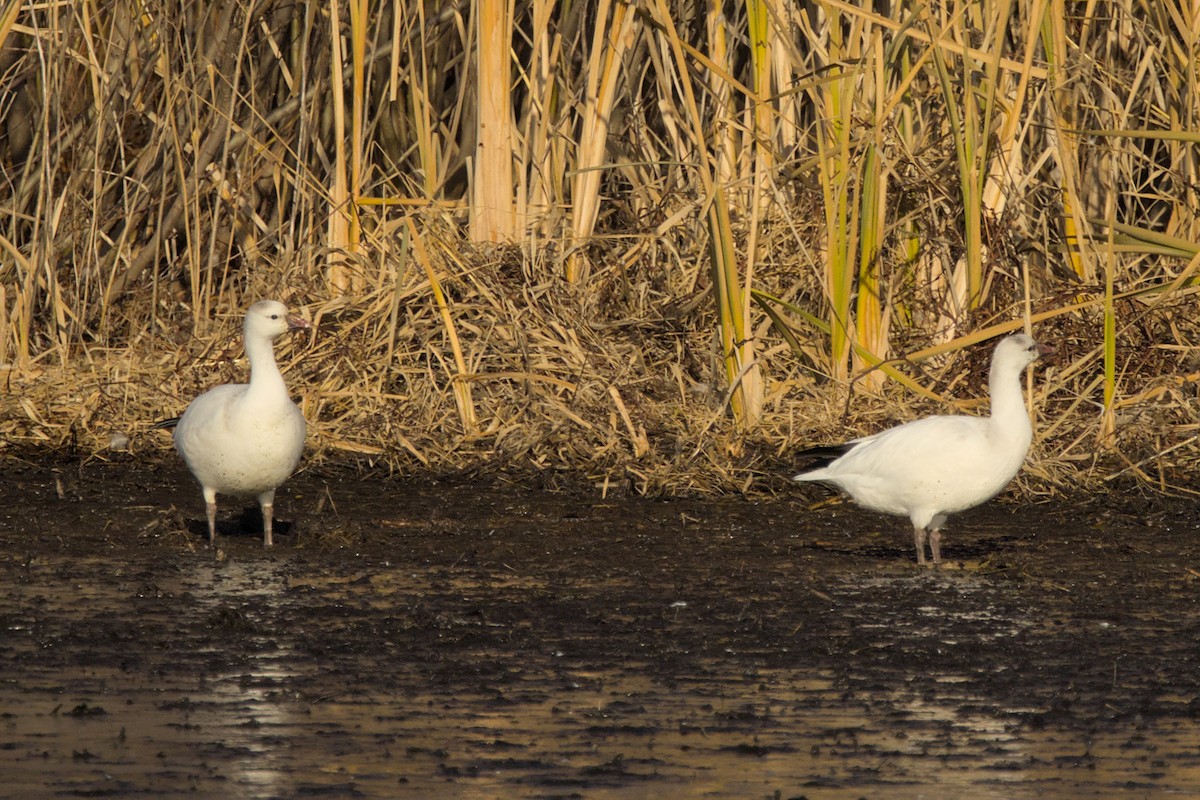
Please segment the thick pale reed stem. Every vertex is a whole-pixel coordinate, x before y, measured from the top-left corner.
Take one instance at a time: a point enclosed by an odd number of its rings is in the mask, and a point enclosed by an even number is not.
[[[512,3],[508,0],[478,0],[476,29],[478,74],[476,95],[478,110],[475,156],[473,173],[470,233],[474,242],[512,242],[517,232],[513,177],[514,138],[512,125],[510,49],[512,25]]]

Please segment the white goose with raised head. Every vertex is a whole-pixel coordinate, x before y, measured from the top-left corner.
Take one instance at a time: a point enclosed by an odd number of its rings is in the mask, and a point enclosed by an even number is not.
[[[819,460],[792,479],[802,482],[817,481],[829,483],[843,490],[860,505],[879,512],[908,516],[912,523],[918,564],[926,564],[925,549],[927,541],[933,565],[941,562],[941,531],[948,515],[974,507],[999,494],[1020,470],[1032,441],[1032,430],[1019,379],[1027,365],[1054,350],[1021,333],[1003,338],[995,347],[989,377],[991,416],[977,417],[954,415],[932,416],[838,445],[811,448],[800,452],[799,457]]]
[[[312,327],[304,319],[290,315],[282,303],[266,299],[253,304],[246,314],[243,330],[245,351],[251,367],[248,384],[226,384],[215,387],[193,400],[175,426],[174,445],[203,489],[210,543],[216,543],[217,494],[256,496],[262,511],[265,546],[271,546],[274,496],[277,488],[295,471],[304,448],[306,424],[303,414],[290,398],[274,356],[273,341],[287,331]]]

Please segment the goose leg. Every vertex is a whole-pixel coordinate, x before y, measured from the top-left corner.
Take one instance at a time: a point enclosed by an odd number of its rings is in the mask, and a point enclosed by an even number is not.
[[[947,520],[947,514],[940,513],[935,515],[926,527],[929,531],[929,541],[933,565],[938,566],[941,562],[941,554],[940,550],[941,542],[941,531]]]
[[[932,562],[934,566],[940,565],[941,561],[940,549],[941,537],[941,532],[940,528],[934,528],[929,534],[929,542],[932,558]]]
[[[925,546],[927,534],[926,529],[922,526],[914,524],[914,541],[917,557],[917,564],[920,566],[925,565],[926,561],[925,556]]]
[[[204,487],[203,491],[206,507],[206,513],[210,546],[215,545],[216,533],[216,516],[217,510],[216,491]]]
[[[264,547],[269,547],[273,546],[272,524],[273,516],[273,504],[266,504],[261,506],[262,510],[264,533]]]
[[[273,520],[273,508],[274,490],[270,490],[259,495],[258,499],[260,504],[262,515],[264,534],[264,547],[269,547],[273,546],[272,526]]]

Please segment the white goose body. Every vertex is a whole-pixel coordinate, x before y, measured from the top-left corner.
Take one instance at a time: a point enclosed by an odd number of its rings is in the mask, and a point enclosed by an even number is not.
[[[292,402],[274,357],[273,339],[289,330],[311,327],[305,320],[288,315],[285,305],[275,301],[259,301],[248,310],[244,325],[245,350],[250,364],[249,384],[223,384],[195,398],[180,418],[174,432],[174,445],[203,489],[206,505],[210,542],[215,542],[216,496],[222,494],[257,497],[262,510],[265,546],[272,545],[273,500],[276,489],[295,471],[304,448],[306,423],[300,409]]]
[[[1053,350],[1020,333],[1003,338],[995,349],[989,379],[991,410],[990,417],[932,416],[836,446],[812,448],[798,455],[823,459],[822,463],[793,477],[797,481],[822,481],[838,486],[862,506],[877,511],[911,518],[918,563],[925,564],[925,544],[928,539],[933,563],[941,562],[940,532],[948,515],[973,507],[999,494],[1020,470],[1033,438],[1019,378],[1027,365]]]

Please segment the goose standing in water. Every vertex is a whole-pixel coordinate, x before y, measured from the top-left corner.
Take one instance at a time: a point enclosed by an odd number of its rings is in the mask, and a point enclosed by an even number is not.
[[[243,329],[245,351],[250,364],[249,384],[221,384],[194,399],[175,425],[174,442],[177,450],[201,486],[205,501],[210,544],[215,544],[217,494],[256,496],[262,511],[265,546],[272,546],[273,501],[276,489],[295,471],[304,447],[306,423],[301,411],[291,400],[273,353],[273,340],[287,331],[312,327],[305,319],[289,315],[286,306],[279,302],[265,299],[249,307]]]
[[[879,512],[908,516],[912,522],[918,564],[924,565],[927,540],[933,565],[941,563],[941,530],[948,515],[974,507],[999,494],[1021,468],[1032,440],[1032,429],[1024,401],[1020,378],[1026,366],[1054,350],[1021,333],[1001,339],[994,351],[989,377],[991,413],[988,417],[949,415],[927,417],[839,445],[810,448],[798,454],[819,461],[792,479],[800,482],[815,481],[830,483],[849,494],[860,505]]]

